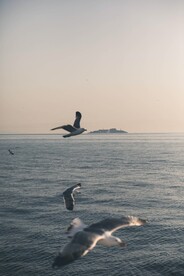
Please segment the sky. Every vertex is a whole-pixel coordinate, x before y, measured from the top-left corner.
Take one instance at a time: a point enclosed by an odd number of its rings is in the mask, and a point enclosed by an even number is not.
[[[50,133],[51,128],[64,124],[73,123],[76,111],[82,112],[81,126],[90,131],[100,129],[115,128],[125,130],[130,133],[155,132],[184,132],[184,0],[178,0],[20,0],[0,0],[0,133]]]

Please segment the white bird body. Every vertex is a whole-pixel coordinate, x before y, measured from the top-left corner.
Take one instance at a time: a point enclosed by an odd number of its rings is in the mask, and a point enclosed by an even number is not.
[[[83,132],[87,130],[84,128],[80,128],[78,129],[74,129],[73,132],[70,133],[62,136],[65,138],[78,135],[83,133]]]
[[[120,246],[122,247],[126,245],[126,243],[119,238],[114,236],[111,236],[110,232],[105,232],[104,235],[103,239],[99,240],[98,243],[102,245],[107,247],[116,246]]]

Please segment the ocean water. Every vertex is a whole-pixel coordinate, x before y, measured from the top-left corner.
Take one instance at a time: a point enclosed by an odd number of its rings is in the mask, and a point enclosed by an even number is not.
[[[0,135],[0,247],[0,275],[5,276],[47,276],[57,275],[84,276],[104,275],[113,276],[149,276],[184,275],[184,142],[184,134],[135,134],[113,135],[86,135],[71,138],[63,139],[61,135]],[[93,223],[110,216],[118,218],[122,215],[133,215],[147,220],[147,224],[140,227],[128,227],[117,231],[114,235],[126,241],[128,247],[122,248],[114,247],[108,248],[98,245],[87,255],[66,266],[59,269],[52,269],[52,263],[59,251],[68,241],[64,233],[73,218],[79,217],[87,224]],[[79,182],[82,186],[80,194],[76,194],[76,203],[74,211],[65,210],[62,195],[63,190]],[[14,155],[9,155],[8,148],[13,151]]]

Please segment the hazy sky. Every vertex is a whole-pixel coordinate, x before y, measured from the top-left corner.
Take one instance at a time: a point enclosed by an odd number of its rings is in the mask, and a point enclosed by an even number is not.
[[[184,0],[0,0],[0,133],[48,133],[50,128],[67,123],[73,123],[75,111],[79,110],[83,114],[81,125],[89,131],[101,128],[110,128],[114,127],[132,132],[184,132]]]

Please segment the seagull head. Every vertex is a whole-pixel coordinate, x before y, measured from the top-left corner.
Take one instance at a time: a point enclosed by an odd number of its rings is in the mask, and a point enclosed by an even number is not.
[[[82,133],[83,132],[88,130],[84,128],[81,128]]]

